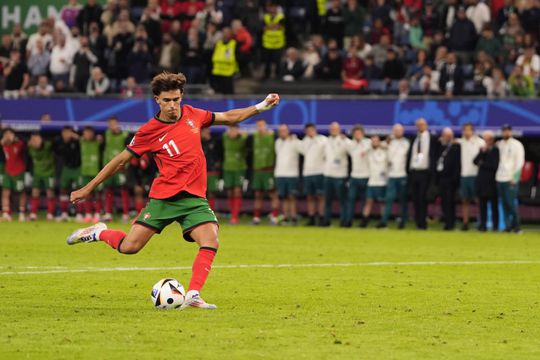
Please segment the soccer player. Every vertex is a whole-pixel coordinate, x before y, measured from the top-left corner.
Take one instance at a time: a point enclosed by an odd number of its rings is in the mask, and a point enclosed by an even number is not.
[[[364,228],[368,226],[371,210],[374,202],[380,202],[384,201],[386,187],[388,176],[388,154],[387,149],[382,146],[380,137],[377,135],[371,136],[371,148],[368,153],[369,176],[367,186],[366,202],[363,209],[363,216],[360,227]]]
[[[323,135],[318,134],[315,124],[307,123],[304,128],[305,135],[301,142],[300,151],[304,157],[303,166],[303,173],[304,189],[307,199],[307,207],[308,219],[307,226],[322,225],[324,214],[324,177],[323,173],[325,149],[327,138]]]
[[[55,150],[57,157],[61,160],[62,166],[60,181],[60,202],[61,214],[57,221],[67,221],[69,217],[68,215],[69,199],[69,193],[72,189],[76,189],[79,183],[81,158],[80,157],[80,150],[79,135],[69,126],[65,126],[61,132],[61,137],[55,145]],[[81,222],[83,219],[81,214],[82,208],[81,204],[76,204],[76,221]]]
[[[509,232],[513,231],[517,233],[521,232],[520,227],[520,223],[517,200],[520,176],[525,160],[525,153],[523,144],[512,136],[512,126],[506,123],[502,128],[502,139],[497,142],[500,158],[498,168],[496,173],[497,189],[498,194],[501,199],[505,223],[505,231]]]
[[[44,140],[40,133],[33,133],[28,142],[28,151],[31,158],[33,166],[32,177],[32,189],[31,208],[29,218],[32,221],[36,220],[40,202],[40,194],[42,190],[45,191],[47,200],[47,220],[53,220],[55,209],[55,161],[52,142],[48,140]]]
[[[299,178],[299,166],[300,142],[295,135],[290,135],[289,127],[285,124],[280,124],[278,130],[278,138],[275,143],[276,163],[274,174],[279,198],[282,203],[282,208],[284,217],[283,224],[289,224],[296,225],[297,221],[297,213],[296,198],[298,194]]]
[[[201,131],[201,139],[203,151],[206,159],[207,169],[207,197],[210,207],[214,209],[216,204],[216,193],[218,192],[219,180],[222,162],[222,150],[221,145],[218,140],[218,137],[212,136],[211,132],[209,128],[203,128]]]
[[[485,141],[474,133],[474,126],[470,123],[465,123],[462,128],[462,138],[457,141],[461,147],[461,164],[460,193],[462,201],[462,210],[463,219],[462,230],[466,232],[469,228],[470,203],[475,200],[476,187],[475,186],[476,177],[478,173],[478,166],[474,164],[474,160],[480,151],[485,145]]]
[[[5,173],[3,177],[2,202],[3,220],[8,221],[12,221],[11,212],[11,207],[10,200],[12,191],[19,194],[19,221],[24,223],[25,219],[26,204],[26,195],[24,187],[24,174],[26,170],[26,150],[24,142],[17,137],[13,129],[7,127],[4,131],[0,142],[2,146],[4,155],[6,160],[5,167]]]
[[[386,228],[388,220],[392,211],[392,207],[395,200],[398,199],[400,211],[400,221],[398,225],[398,229],[404,229],[408,215],[407,167],[407,158],[410,147],[410,141],[404,137],[404,127],[400,124],[394,124],[392,131],[392,136],[388,138],[388,156],[389,160],[388,171],[388,181],[386,189],[385,202],[384,211],[380,223],[376,226],[379,228]]]
[[[213,125],[234,125],[258,113],[269,109],[278,104],[280,97],[276,94],[270,94],[259,104],[245,108],[214,113],[181,104],[186,79],[184,75],[164,72],[154,77],[151,83],[151,89],[160,108],[160,112],[139,129],[126,149],[112,159],[89,184],[71,194],[71,200],[77,202],[87,198],[94,188],[123,168],[133,156],[138,157],[148,152],[154,153],[159,171],[159,175],[152,184],[149,203],[140,215],[128,234],[118,230],[108,230],[106,224],[100,223],[93,226],[75,231],[67,239],[68,244],[102,241],[124,254],[134,254],[141,250],[156,233],[160,233],[166,226],[175,221],[181,223],[185,240],[198,243],[199,251],[192,266],[192,276],[182,308],[191,307],[213,309],[217,307],[207,303],[198,295],[207,278],[219,245],[217,220],[206,199],[206,166],[200,139],[200,129]]]
[[[366,199],[366,195],[368,179],[370,174],[369,169],[368,154],[371,148],[371,140],[365,137],[365,133],[363,127],[360,125],[356,125],[352,130],[353,139],[349,144],[348,150],[352,163],[351,177],[350,177],[346,208],[345,222],[342,226],[347,227],[351,227],[355,214],[356,202],[358,198],[364,203]]]
[[[122,221],[126,224],[129,220],[129,193],[126,185],[127,185],[126,171],[119,171],[104,184],[105,188],[105,215],[102,221],[111,221],[113,217],[114,201],[114,190],[119,189],[120,191],[122,208]],[[124,150],[129,136],[128,132],[121,129],[118,118],[113,116],[108,119],[108,128],[105,133],[105,146],[103,155],[104,163],[110,162],[113,158]]]
[[[340,204],[340,221],[341,225],[345,224],[346,218],[346,211],[343,205],[345,198],[345,182],[348,175],[348,154],[347,150],[351,140],[342,134],[340,125],[336,122],[332,122],[329,126],[329,131],[330,135],[327,140],[325,147],[324,178],[325,213],[323,226],[330,226],[332,217],[332,205],[335,196]]]
[[[156,174],[156,170],[155,163],[149,154],[144,154],[139,158],[133,157],[130,162],[127,172],[128,176],[127,181],[128,186],[133,189],[135,205],[135,209],[138,217],[145,205],[145,194],[148,190]]]
[[[252,188],[255,194],[253,217],[252,223],[256,225],[260,223],[264,196],[266,194],[270,195],[272,212],[271,211],[270,220],[272,224],[277,224],[279,212],[279,201],[276,193],[274,190],[274,179],[273,175],[275,159],[274,133],[267,128],[267,122],[263,119],[256,120],[256,131],[253,135],[252,139],[253,157],[253,177]]]
[[[104,138],[100,135],[96,136],[94,128],[90,126],[86,126],[83,130],[80,142],[81,167],[80,169],[81,177],[80,186],[84,186],[92,180],[96,176],[100,169],[101,152],[100,148]],[[91,194],[84,202],[85,212],[85,216],[82,222],[90,223],[99,221],[102,209],[101,194],[103,188],[102,184],[97,188],[97,192],[95,195]]]
[[[242,202],[242,187],[247,167],[246,162],[246,146],[247,134],[241,133],[237,124],[232,124],[222,138],[224,158],[223,165],[223,176],[225,188],[227,189],[229,202],[229,207],[231,216],[230,221],[231,224],[237,224],[239,220],[239,216]]]

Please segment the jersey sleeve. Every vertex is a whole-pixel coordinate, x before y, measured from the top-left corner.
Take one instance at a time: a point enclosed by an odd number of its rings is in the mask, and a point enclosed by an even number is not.
[[[125,148],[136,157],[139,158],[146,153],[151,151],[152,143],[152,135],[142,129],[139,129],[133,137],[130,143]]]
[[[198,115],[196,117],[199,122],[200,126],[200,128],[205,128],[210,126],[214,123],[215,119],[215,114],[212,112],[206,110],[200,109],[195,109],[194,107],[193,111]]]

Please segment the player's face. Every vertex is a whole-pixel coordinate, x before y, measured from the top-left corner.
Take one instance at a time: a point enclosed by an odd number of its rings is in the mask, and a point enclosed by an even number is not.
[[[265,121],[257,121],[256,124],[256,128],[257,132],[262,133],[266,133],[267,129],[267,125]]]
[[[427,124],[424,120],[420,120],[416,122],[417,131],[420,132],[425,132],[423,131],[427,130]]]
[[[32,135],[31,137],[31,141],[34,145],[36,148],[40,148],[42,144],[43,140],[41,136],[39,135]]]
[[[353,136],[355,140],[360,140],[364,138],[364,134],[362,130],[358,129],[354,131]]]
[[[14,142],[15,138],[15,134],[11,131],[6,131],[3,136],[4,136],[4,139],[9,143],[10,143]]]
[[[377,136],[373,136],[372,138],[371,136],[372,145],[375,149],[376,148],[380,146],[380,138]]]
[[[282,126],[279,127],[278,132],[279,137],[283,139],[287,138],[289,135],[289,130],[287,126],[282,125]]]
[[[112,119],[108,121],[108,125],[110,130],[115,133],[116,133],[120,132],[120,128],[119,123],[116,119]]]
[[[305,129],[305,134],[310,137],[315,137],[317,133],[316,128],[312,126],[309,127]]]
[[[473,135],[473,131],[471,126],[466,126],[462,128],[462,133],[465,138],[469,138]]]
[[[83,131],[83,139],[87,141],[90,141],[94,139],[94,132],[92,130],[88,130],[88,129]]]
[[[341,132],[339,124],[335,123],[332,123],[329,128],[330,135],[333,136],[338,136],[340,133]]]
[[[159,106],[161,114],[169,120],[176,121],[180,116],[180,105],[182,98],[183,93],[179,90],[173,90],[160,93],[160,95],[155,97],[155,99]]]
[[[512,130],[508,129],[506,129],[502,131],[502,137],[505,139],[509,139],[512,135]]]
[[[399,138],[398,139],[402,137],[404,133],[404,130],[402,126],[394,126],[393,129],[393,134],[395,138]]]
[[[61,136],[64,142],[69,142],[71,139],[72,135],[72,131],[68,129],[63,129],[61,133]]]

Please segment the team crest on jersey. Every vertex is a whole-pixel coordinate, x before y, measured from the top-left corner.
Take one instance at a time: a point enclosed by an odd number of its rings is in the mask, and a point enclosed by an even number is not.
[[[187,118],[186,123],[191,127],[191,131],[194,133],[198,133],[199,131],[199,130],[195,125],[193,121],[194,120],[188,119]]]
[[[152,215],[148,212],[144,214],[143,219],[146,220],[150,218],[151,216]]]

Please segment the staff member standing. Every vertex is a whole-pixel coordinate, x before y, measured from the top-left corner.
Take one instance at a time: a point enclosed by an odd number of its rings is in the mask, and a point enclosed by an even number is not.
[[[369,177],[367,185],[366,202],[363,209],[363,217],[360,225],[361,229],[367,227],[371,213],[371,210],[374,202],[380,202],[384,201],[386,188],[388,177],[388,153],[387,149],[382,147],[380,138],[377,134],[371,137],[371,148],[368,153]]]
[[[323,226],[330,226],[332,217],[332,204],[335,197],[340,205],[340,221],[342,226],[345,226],[346,217],[346,211],[343,205],[345,198],[345,182],[348,175],[348,154],[347,149],[349,148],[351,140],[341,133],[340,125],[336,122],[332,122],[329,127],[330,136],[328,137],[325,148],[324,185],[325,207],[325,213]]]
[[[498,231],[498,205],[497,184],[495,178],[499,162],[499,150],[495,145],[495,138],[493,132],[489,131],[484,131],[483,136],[486,145],[481,148],[474,160],[474,164],[478,166],[478,174],[476,180],[476,194],[479,200],[480,206],[480,220],[479,231],[483,232],[487,230],[487,205],[490,201],[492,212],[493,231]]]
[[[348,152],[351,158],[352,165],[351,176],[349,184],[346,208],[345,222],[343,226],[347,227],[351,226],[353,220],[355,215],[356,202],[358,197],[364,206],[365,205],[368,180],[370,173],[368,155],[372,146],[371,140],[365,137],[364,128],[360,125],[358,125],[353,128],[352,133],[353,139],[349,142]]]
[[[282,12],[278,12],[278,5],[270,2],[267,6],[267,11],[264,15],[263,19],[264,23],[264,27],[262,36],[263,56],[265,65],[264,74],[265,79],[270,77],[272,64],[275,66],[275,74],[278,75],[281,73],[281,59],[283,50],[286,44],[285,29],[285,18]]]
[[[413,202],[415,214],[415,221],[417,229],[427,230],[427,222],[426,222],[428,202],[427,201],[427,193],[430,182],[431,176],[434,170],[434,166],[438,145],[436,140],[430,134],[428,130],[428,125],[425,119],[419,118],[416,122],[417,134],[413,142],[409,156],[409,176],[408,180]]]
[[[455,143],[453,131],[449,127],[442,130],[441,139],[441,145],[437,159],[436,170],[436,177],[442,202],[442,206],[444,221],[444,230],[453,230],[455,223],[456,212],[455,203],[455,194],[459,184],[460,170],[460,145]]]
[[[213,67],[212,68],[212,87],[217,93],[226,94],[234,94],[234,75],[238,70],[237,55],[236,57],[237,48],[237,44],[233,37],[232,31],[228,26],[222,29],[222,39],[217,42],[215,46],[212,58]]]
[[[512,128],[509,124],[505,124],[502,128],[502,139],[496,143],[499,150],[500,159],[498,168],[496,174],[497,190],[502,202],[505,220],[506,231],[520,232],[520,223],[517,200],[519,180],[525,160],[525,152],[522,143],[512,137]]]
[[[467,231],[469,227],[470,202],[474,200],[476,192],[475,183],[478,171],[478,166],[473,162],[476,156],[485,145],[485,141],[474,133],[474,126],[470,123],[465,123],[462,128],[462,138],[458,140],[461,147],[461,168],[460,189],[460,193],[462,201],[463,223],[462,230]]]

